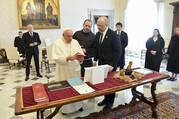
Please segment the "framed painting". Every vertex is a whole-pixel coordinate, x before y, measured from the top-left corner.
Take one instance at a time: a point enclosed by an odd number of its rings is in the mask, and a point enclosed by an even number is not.
[[[19,25],[20,29],[25,29],[28,24],[32,24],[33,25],[35,29],[55,29],[60,28],[60,15],[59,0],[17,0],[18,11]]]

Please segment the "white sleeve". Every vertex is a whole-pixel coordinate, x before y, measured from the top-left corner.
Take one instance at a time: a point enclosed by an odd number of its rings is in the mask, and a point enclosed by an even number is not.
[[[62,51],[60,47],[59,48],[55,42],[52,47],[52,58],[56,63],[60,63],[65,64],[67,63],[66,59],[67,57],[66,56]]]
[[[76,46],[78,47],[76,47],[79,53],[84,54],[84,53],[79,43],[76,41]]]

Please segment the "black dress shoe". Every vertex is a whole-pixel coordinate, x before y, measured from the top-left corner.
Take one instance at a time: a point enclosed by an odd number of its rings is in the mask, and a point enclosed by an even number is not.
[[[170,77],[172,78],[170,78],[166,80],[172,81],[176,81],[178,79],[174,78]]]
[[[98,106],[102,106],[106,105],[106,103],[104,99],[103,101],[102,101],[97,104]]]
[[[170,80],[169,81],[173,78],[171,77],[166,80]]]
[[[28,81],[29,79],[28,75],[27,77],[26,75],[25,81]]]
[[[113,107],[113,104],[111,103],[109,103],[105,105],[104,109],[107,109],[105,108],[110,109]]]
[[[62,111],[62,115],[67,115],[67,113],[63,113]]]
[[[41,74],[37,74],[37,78],[38,77],[42,78],[43,76]]]
[[[83,111],[83,107],[81,107],[78,111],[82,112]]]

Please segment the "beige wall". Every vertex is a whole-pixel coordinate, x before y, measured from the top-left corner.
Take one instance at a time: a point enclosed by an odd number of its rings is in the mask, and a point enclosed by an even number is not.
[[[88,17],[88,13],[87,12],[88,8],[93,9],[99,9],[114,10],[115,12],[115,22],[120,21],[124,23],[125,9],[127,6],[127,1],[129,0],[60,0],[60,7],[61,13],[60,11],[61,17],[61,29],[45,30],[36,30],[38,31],[40,35],[42,40],[46,38],[48,38],[52,40],[52,41],[55,40],[60,37],[62,31],[65,27],[69,27],[73,29],[74,31],[80,29],[81,29],[82,23],[84,19]],[[17,32],[19,29],[18,25],[17,10],[17,5],[16,0],[0,0],[0,24],[1,22],[0,29],[0,47],[6,48],[9,57],[12,58],[16,56],[16,51],[13,47],[13,44],[14,38],[17,34]],[[166,43],[167,45],[171,36],[172,27],[173,13],[173,7],[168,3],[179,1],[179,0],[165,0],[164,7],[163,32],[164,38],[166,39]]]
[[[125,11],[127,7],[128,1],[130,0],[119,0],[119,11],[118,18],[124,25],[125,23],[125,19],[124,21],[125,15]]]
[[[73,29],[74,31],[80,29],[81,29],[82,24],[83,20],[87,18],[88,17],[88,13],[87,12],[88,8],[97,9],[115,10],[115,22],[119,20],[120,10],[119,8],[120,0],[60,0],[60,7],[61,13],[60,11],[61,17],[61,25],[62,29],[46,30],[37,30],[39,33],[42,40],[46,38],[48,38],[52,40],[55,40],[61,36],[62,31],[65,27],[69,27]],[[0,0],[0,24],[1,22],[0,29],[0,48],[2,47],[6,49],[9,57],[11,58],[16,57],[16,51],[13,47],[13,43],[15,35],[16,36],[19,29],[18,26],[18,21],[17,14],[18,16],[17,7],[17,0]]]
[[[163,32],[164,30],[164,35],[163,33],[166,42],[166,46],[168,46],[172,33],[172,29],[173,17],[173,6],[168,3],[177,2],[179,1],[179,0],[165,0],[164,7],[164,20],[163,18],[164,22],[163,27],[164,25],[163,29],[164,28]]]

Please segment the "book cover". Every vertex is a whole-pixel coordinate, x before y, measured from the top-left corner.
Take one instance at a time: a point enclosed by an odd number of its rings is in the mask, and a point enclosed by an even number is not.
[[[59,82],[53,82],[48,84],[48,88],[50,91],[54,91],[63,89],[71,87],[67,81],[61,81]]]
[[[34,97],[34,101],[38,103],[50,102],[49,101],[49,99],[43,84],[41,83],[34,83],[36,84],[32,84],[32,88]]]
[[[67,82],[72,86],[80,85],[84,84],[84,82],[81,78],[80,80],[80,77],[73,77],[75,78],[68,79]]]

